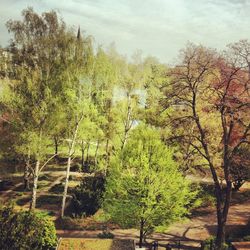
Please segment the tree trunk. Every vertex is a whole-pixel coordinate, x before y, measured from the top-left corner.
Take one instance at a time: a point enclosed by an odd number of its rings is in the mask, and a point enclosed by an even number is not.
[[[59,154],[58,153],[58,137],[56,136],[54,136],[54,141],[55,151],[55,155]]]
[[[122,141],[121,150],[123,149],[127,141],[128,137],[128,133],[131,128],[132,124],[131,117],[132,110],[131,103],[131,97],[129,93],[127,93],[128,105],[127,110],[127,114],[125,123],[124,132],[124,136]]]
[[[218,201],[218,199],[216,196],[218,205],[220,206],[217,205],[217,223],[218,223],[216,239],[216,245],[217,249],[222,249],[225,242],[226,230],[226,224],[229,210],[230,204],[231,199],[232,187],[231,181],[227,181],[226,194],[221,194],[226,197],[222,197],[222,195]],[[224,200],[223,209],[221,205],[222,204],[222,200]]]
[[[42,138],[42,129],[40,129],[39,134],[39,138],[38,151],[36,157],[37,157],[36,162],[34,173],[33,180],[32,198],[30,205],[30,210],[31,210],[35,209],[36,205],[36,200],[38,180],[40,168],[40,149],[41,151],[40,147]]]
[[[79,125],[82,119],[83,119],[83,114],[77,122],[74,133],[71,143],[69,147],[69,151],[67,165],[66,175],[65,182],[64,190],[63,195],[62,204],[61,217],[63,217],[64,216],[66,201],[67,196],[68,184],[70,174],[71,160],[72,154],[73,156],[74,148],[77,136]]]
[[[30,148],[28,151],[28,154],[25,166],[24,175],[24,190],[29,190],[30,188],[29,183],[29,179],[30,163]]]
[[[144,223],[143,219],[141,219],[140,224],[140,236],[139,243],[139,247],[142,248],[143,239],[144,235],[143,232],[144,234]]]
[[[61,217],[65,216],[64,215],[66,202],[67,194],[68,185],[70,173],[71,159],[71,153],[68,158],[67,165],[66,176],[64,190],[62,202],[62,206]]]
[[[109,145],[109,139],[107,139],[105,148],[106,156],[105,162],[106,161],[105,163],[104,176],[106,176],[108,167],[109,165],[110,158]]]
[[[220,221],[217,216],[218,222],[217,221],[218,225],[217,231],[216,238],[216,239],[215,243],[218,250],[222,249],[223,246],[225,242],[225,222],[223,222],[223,217]]]
[[[97,159],[99,146],[99,144],[100,144],[98,139],[95,152],[94,160],[94,164],[96,167],[97,163]]]
[[[229,138],[222,118],[222,125],[224,134],[223,139],[223,144],[224,148],[223,155],[223,164],[224,176],[227,183],[226,194],[223,194],[223,188],[220,186],[217,173],[211,159],[205,137],[206,133],[202,127],[199,117],[196,111],[196,93],[193,91],[192,109],[196,124],[200,134],[200,141],[205,153],[203,156],[208,162],[209,166],[213,179],[215,187],[216,204],[217,220],[217,232],[215,244],[217,249],[222,249],[223,245],[225,242],[225,230],[226,224],[230,203],[231,197],[232,185],[229,176],[229,171],[228,150],[228,142],[225,138]],[[224,200],[224,205],[223,203]]]
[[[89,152],[90,144],[88,140],[87,144],[87,148],[86,157],[86,163],[90,162],[89,161]]]
[[[35,168],[33,182],[34,180],[32,192],[32,197],[30,205],[30,210],[31,210],[35,209],[36,205],[37,191],[38,178],[39,174],[40,161],[38,159],[36,162]]]
[[[84,169],[84,156],[86,146],[85,148],[84,143],[84,142],[82,139],[81,146],[81,161],[82,169]]]

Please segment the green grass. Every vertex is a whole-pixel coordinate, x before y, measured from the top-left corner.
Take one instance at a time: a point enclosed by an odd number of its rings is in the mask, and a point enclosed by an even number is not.
[[[37,186],[38,190],[44,190],[49,186],[50,182],[45,180],[41,181],[38,181],[38,188]]]
[[[69,238],[67,239],[62,239],[59,244],[58,250],[81,250],[98,250],[96,249],[105,250],[130,250],[134,249],[133,246],[133,242],[132,240],[104,239],[77,239]]]

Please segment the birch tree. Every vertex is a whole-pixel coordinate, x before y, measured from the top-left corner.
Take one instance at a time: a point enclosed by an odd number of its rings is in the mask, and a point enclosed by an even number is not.
[[[82,122],[88,115],[93,105],[91,102],[91,97],[86,90],[89,86],[88,76],[92,58],[92,41],[88,37],[84,38],[81,36],[80,29],[78,32],[75,42],[71,45],[73,46],[71,51],[69,51],[70,54],[66,55],[65,59],[68,60],[69,66],[62,76],[62,81],[64,82],[62,96],[62,101],[64,105],[65,115],[66,135],[66,139],[68,143],[68,156],[67,164],[65,180],[64,189],[62,200],[61,216],[63,217],[65,211],[69,180],[72,157],[75,151],[75,148],[79,134],[79,130]],[[72,55],[72,50],[74,52]]]
[[[20,137],[28,139],[23,141],[23,144],[27,150],[26,155],[28,159],[32,151],[35,162],[35,166],[31,168],[33,179],[32,198],[30,208],[35,209],[36,201],[37,186],[39,175],[45,166],[52,157],[46,160],[46,154],[47,138],[51,136],[55,124],[53,123],[51,118],[57,110],[57,108],[62,99],[61,94],[63,90],[63,83],[62,79],[69,66],[69,60],[74,58],[71,55],[76,46],[76,35],[67,29],[65,24],[62,20],[58,18],[57,13],[53,11],[49,12],[45,12],[40,15],[34,12],[31,7],[22,11],[23,20],[19,21],[10,20],[7,24],[7,28],[13,35],[13,39],[10,44],[9,49],[12,54],[12,65],[15,65],[16,70],[13,83],[11,87],[13,94],[13,118],[20,129]],[[25,132],[26,136],[23,136]]]

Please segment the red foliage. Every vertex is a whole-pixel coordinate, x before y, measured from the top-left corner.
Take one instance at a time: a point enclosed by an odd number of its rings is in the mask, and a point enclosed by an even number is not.
[[[227,128],[228,128],[233,124],[232,132],[231,132],[229,140],[230,146],[235,146],[242,139],[245,129],[244,124],[244,120],[250,119],[249,115],[250,113],[250,96],[248,90],[250,86],[249,72],[242,68],[237,67],[228,63],[223,59],[220,58],[216,65],[219,72],[219,77],[217,77],[213,83],[213,87],[217,93],[217,97],[214,103],[224,116]]]

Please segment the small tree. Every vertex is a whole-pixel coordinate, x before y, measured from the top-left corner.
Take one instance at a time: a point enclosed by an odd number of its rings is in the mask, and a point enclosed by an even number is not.
[[[172,151],[163,144],[161,140],[158,132],[141,124],[139,127],[134,130],[130,138],[124,148],[117,157],[113,159],[110,172],[107,178],[107,182],[103,208],[110,216],[113,221],[118,223],[125,227],[129,227],[134,226],[140,229],[140,248],[146,236],[150,233],[158,226],[166,226],[171,222],[179,219],[187,213],[191,204],[191,200],[194,199],[196,193],[191,191],[189,183],[180,173],[176,164],[172,158]]]

